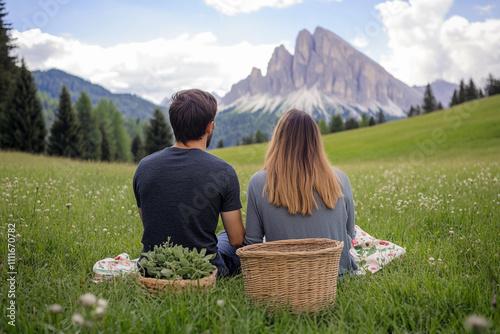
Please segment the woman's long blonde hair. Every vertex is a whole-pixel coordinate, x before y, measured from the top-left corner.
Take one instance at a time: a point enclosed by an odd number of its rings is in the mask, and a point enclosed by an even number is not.
[[[329,162],[324,150],[319,129],[315,121],[309,114],[293,108],[283,115],[276,126],[265,157],[266,182],[263,195],[268,194],[269,202],[278,207],[286,207],[291,214],[312,215],[312,207],[318,208],[313,191],[316,190],[326,206],[332,210],[335,206],[339,197],[343,196],[339,179]]]

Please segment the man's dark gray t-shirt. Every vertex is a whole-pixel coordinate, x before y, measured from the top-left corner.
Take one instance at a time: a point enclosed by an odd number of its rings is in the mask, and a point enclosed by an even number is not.
[[[218,223],[220,212],[226,212],[241,209],[240,190],[237,174],[231,165],[207,152],[200,149],[182,149],[174,147],[169,147],[150,155],[141,160],[134,175],[133,184],[137,205],[142,211],[144,233],[142,238],[143,252],[153,250],[155,245],[159,245],[165,242],[170,235],[172,243],[193,249],[206,248],[209,255],[217,252],[217,238],[215,233]]]

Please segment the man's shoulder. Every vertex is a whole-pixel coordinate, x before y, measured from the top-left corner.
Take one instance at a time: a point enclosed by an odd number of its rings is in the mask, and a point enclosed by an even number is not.
[[[234,169],[232,165],[224,160],[210,153],[205,151],[201,151],[200,158],[206,161],[206,163],[212,164],[220,168],[225,168]]]

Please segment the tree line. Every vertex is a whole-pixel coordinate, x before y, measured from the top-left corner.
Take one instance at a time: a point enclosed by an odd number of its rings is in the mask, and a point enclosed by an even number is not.
[[[70,95],[65,86],[62,87],[55,119],[49,131],[46,130],[41,104],[33,78],[23,62],[18,72],[14,88],[1,115],[0,129],[1,127],[0,147],[6,149],[24,151],[32,153],[45,153],[49,155],[97,161],[138,161],[146,155],[172,145],[172,131],[163,114],[158,108],[154,112],[154,116],[145,130],[145,137],[144,144],[138,133],[132,140],[126,130],[123,116],[111,100],[101,99],[95,108],[93,107],[89,96],[84,91],[73,106]]]
[[[159,109],[154,110],[154,115],[144,132],[144,144],[139,133],[132,140],[126,130],[123,116],[111,100],[101,99],[94,108],[89,97],[84,91],[73,106],[70,95],[65,86],[62,87],[55,117],[49,130],[47,129],[43,112],[42,102],[32,75],[22,59],[20,67],[16,63],[16,58],[10,55],[15,46],[9,34],[10,25],[3,21],[6,15],[4,2],[0,0],[0,148],[5,149],[98,161],[138,161],[146,155],[172,145],[172,131],[163,114]]]
[[[362,127],[371,126],[378,124],[385,123],[386,121],[385,115],[381,109],[377,114],[376,118],[372,116],[368,117],[366,113],[362,113],[360,122],[353,118],[348,118],[345,122],[339,114],[334,115],[328,124],[324,118],[316,122],[322,135],[354,129]],[[270,138],[258,128],[254,136],[250,135],[246,136],[242,140],[237,142],[237,145],[246,145],[267,142]],[[217,148],[224,147],[222,139],[220,139],[217,144]]]
[[[345,122],[339,114],[334,115],[328,124],[324,119],[319,120],[317,123],[320,130],[321,134],[325,135],[326,134],[338,132],[355,129],[368,126],[373,126],[377,124],[385,123],[386,121],[385,115],[382,110],[379,110],[376,117],[372,116],[368,117],[366,113],[361,113],[361,120],[359,121],[353,118],[348,118]]]
[[[472,78],[471,77],[467,85],[463,79],[460,81],[459,88],[454,90],[449,106],[450,107],[469,101],[486,97],[482,89],[477,87]],[[424,94],[422,105],[410,106],[408,113],[408,117],[412,117],[432,112],[443,109],[441,102],[437,102],[432,90],[431,85],[427,84]],[[500,80],[497,79],[490,73],[486,82],[485,90],[486,96],[491,96],[500,94]]]

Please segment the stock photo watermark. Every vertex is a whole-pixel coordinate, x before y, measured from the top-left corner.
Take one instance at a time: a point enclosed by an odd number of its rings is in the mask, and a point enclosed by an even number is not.
[[[8,304],[6,310],[7,323],[11,326],[15,326],[16,322],[16,279],[17,275],[16,266],[16,225],[13,223],[8,223],[7,230],[7,248],[8,252],[7,257],[7,279],[6,279],[8,288],[7,289],[7,302]]]

